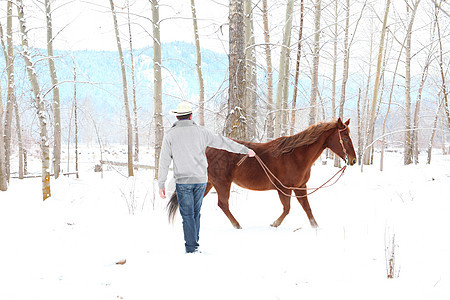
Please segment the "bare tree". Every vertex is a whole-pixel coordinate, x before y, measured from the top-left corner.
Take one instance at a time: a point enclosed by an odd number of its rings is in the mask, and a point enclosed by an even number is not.
[[[196,63],[196,67],[199,83],[199,122],[201,126],[204,126],[205,124],[204,96],[205,92],[204,91],[204,84],[202,72],[202,63],[201,50],[198,30],[197,17],[196,13],[195,0],[191,0],[191,7],[193,23],[194,31],[194,35],[196,50],[196,55],[197,59]]]
[[[267,118],[267,138],[272,140],[274,136],[273,123],[273,73],[271,57],[270,37],[269,33],[268,12],[267,4],[267,0],[263,0],[263,19],[265,47],[265,51],[267,71],[266,70],[267,76],[267,109],[268,113]]]
[[[128,140],[127,138],[128,150],[128,176],[134,176],[133,171],[134,173],[133,166],[133,133],[130,114],[128,96],[128,87],[127,82],[125,65],[123,53],[120,38],[117,19],[115,10],[113,0],[110,0],[111,11],[112,13],[115,31],[116,39],[118,50],[121,68],[122,76],[122,80],[124,103],[125,113],[127,125],[127,134]]]
[[[385,137],[386,126],[387,120],[390,113],[392,101],[393,94],[395,85],[396,79],[398,73],[398,69],[401,57],[403,52],[404,46],[406,42],[406,37],[405,40],[401,46],[401,48],[397,59],[396,64],[393,75],[392,83],[390,89],[389,99],[388,103],[387,110],[384,115],[384,118],[382,128],[382,144],[380,160],[380,171],[383,171],[384,165],[384,156],[386,144],[386,135]]]
[[[75,141],[75,164],[76,178],[79,178],[79,175],[78,152],[78,112],[77,91],[77,73],[75,61],[72,57],[73,63],[73,78],[74,88],[73,103],[74,121],[75,137],[74,135]]]
[[[3,119],[3,107],[1,89],[1,84],[0,87],[0,191],[6,191],[8,186],[7,179],[7,177],[5,165],[5,146],[4,142]]]
[[[405,72],[405,132],[404,155],[404,164],[407,165],[412,163],[412,149],[411,134],[412,136],[411,127],[411,70],[410,72],[411,64],[411,41],[412,29],[416,13],[420,0],[417,0],[414,4],[410,17],[409,25],[408,26],[406,36],[405,62],[406,69]],[[406,3],[408,13],[410,10],[409,3]]]
[[[154,104],[155,138],[155,143],[154,147],[155,151],[155,179],[159,178],[158,177],[158,170],[161,147],[164,135],[164,131],[162,113],[162,85],[161,62],[161,47],[160,30],[159,7],[159,0],[150,0],[152,8],[153,39],[153,56],[154,78]]]
[[[283,33],[283,42],[281,47],[278,82],[277,86],[276,101],[275,128],[275,137],[286,134],[287,130],[287,93],[289,73],[289,57],[291,36],[292,24],[292,14],[293,10],[294,2],[293,0],[288,0],[286,7],[286,14]]]
[[[370,118],[368,128],[368,136],[366,146],[372,143],[374,136],[376,115],[378,100],[378,96],[381,79],[381,69],[383,52],[385,40],[386,28],[389,11],[390,5],[391,0],[387,0],[385,10],[380,39],[377,64],[376,75],[372,99],[370,114]],[[370,156],[371,151],[365,151],[364,164],[371,164],[371,154]]]
[[[245,80],[246,76],[245,67],[245,49],[244,24],[244,4],[243,0],[230,0],[229,9],[229,66],[228,111],[226,131],[227,136],[242,140],[247,140],[247,135],[246,126],[247,122],[247,118],[245,110],[245,97],[246,87]]]
[[[293,135],[294,133],[295,128],[296,110],[296,103],[298,88],[300,62],[302,45],[303,24],[304,14],[304,2],[305,1],[301,0],[300,9],[300,22],[297,52],[296,67],[294,85],[293,95],[292,102],[292,110],[291,119],[290,134]],[[335,83],[335,79],[334,77],[334,81]]]
[[[43,200],[45,200],[51,196],[50,181],[50,174],[49,169],[50,165],[49,142],[47,128],[47,121],[45,109],[45,101],[42,95],[37,78],[37,74],[31,59],[30,47],[29,47],[27,31],[24,14],[24,9],[23,0],[17,0],[18,16],[21,34],[22,46],[22,50],[21,54],[25,62],[25,65],[34,96],[37,113],[37,117],[39,121],[40,133],[40,142],[42,166],[42,184]]]
[[[257,94],[256,90],[257,86],[255,46],[255,39],[253,21],[253,13],[252,0],[244,0],[244,17],[245,49],[246,65],[245,63],[246,71],[246,90],[245,94],[246,98],[245,102],[248,122],[248,140],[254,140],[256,136],[256,123],[257,113],[256,102]]]
[[[422,94],[424,86],[428,76],[428,72],[429,66],[431,62],[432,53],[431,46],[429,53],[426,59],[424,67],[422,71],[421,80],[417,96],[415,107],[414,117],[412,126],[413,132],[412,131],[411,141],[414,161],[415,165],[419,163],[418,134],[419,121],[419,117],[421,105]]]
[[[3,44],[3,48],[6,54],[5,57],[5,61],[7,68],[8,83],[7,94],[7,98],[5,116],[4,134],[5,152],[5,166],[8,182],[10,177],[10,163],[11,151],[12,119],[14,103],[16,101],[15,96],[15,88],[14,65],[14,55],[13,51],[12,30],[12,1],[10,0],[7,3],[7,26],[6,39],[7,49]],[[4,42],[2,37],[2,44]]]
[[[138,109],[136,99],[136,89],[135,68],[134,55],[133,42],[131,26],[130,13],[130,5],[128,0],[127,1],[127,10],[128,28],[129,34],[130,56],[131,69],[132,87],[132,100],[133,104],[134,126],[134,145],[135,149],[134,154],[134,160],[139,162],[139,139],[138,116]]]
[[[332,118],[336,118],[336,85],[337,65],[338,55],[337,51],[338,41],[338,19],[339,13],[338,9],[339,5],[338,4],[339,0],[335,0],[334,22],[334,26],[333,53],[333,64],[332,85],[331,107],[332,113]],[[334,160],[336,165],[336,161],[340,161],[338,160]]]
[[[435,19],[438,37],[439,53],[439,66],[442,83],[442,88],[441,86],[443,97],[443,101],[444,101],[443,105],[447,118],[447,124],[450,130],[450,111],[448,99],[448,94],[446,84],[446,79],[444,69],[443,52],[443,48],[441,34],[440,26],[438,18],[438,10],[436,7],[435,12]]]
[[[437,129],[438,121],[440,113],[441,110],[445,102],[445,97],[442,92],[437,96],[442,99],[438,99],[439,104],[437,110],[434,120],[432,130],[432,132],[429,140],[427,152],[427,164],[431,164],[431,157],[432,153],[433,143]]]
[[[59,177],[60,172],[61,154],[61,125],[60,102],[60,97],[58,81],[54,59],[53,46],[53,35],[52,14],[50,0],[45,0],[46,23],[47,27],[47,50],[50,76],[52,84],[53,103],[54,117],[54,140],[53,155],[54,173],[55,179]]]
[[[310,126],[316,122],[316,109],[318,89],[318,82],[319,62],[320,54],[319,56],[320,46],[320,35],[321,31],[320,27],[321,9],[321,0],[315,0],[314,17],[314,32],[313,55],[312,77],[311,84],[310,109],[309,120]]]

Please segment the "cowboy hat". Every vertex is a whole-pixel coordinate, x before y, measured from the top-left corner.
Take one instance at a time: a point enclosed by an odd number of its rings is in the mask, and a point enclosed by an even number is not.
[[[172,115],[178,116],[182,116],[186,115],[191,114],[197,110],[193,111],[192,109],[192,105],[188,102],[184,102],[186,101],[179,103],[176,109],[172,109],[169,113]]]

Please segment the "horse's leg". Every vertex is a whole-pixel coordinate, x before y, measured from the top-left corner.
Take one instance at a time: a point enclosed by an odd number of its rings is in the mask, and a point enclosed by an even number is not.
[[[304,188],[304,190],[294,190],[295,193],[299,202],[303,208],[307,215],[311,225],[313,228],[317,228],[319,226],[318,225],[313,215],[307,198],[307,194],[306,185],[305,185],[300,188]]]
[[[218,205],[222,210],[228,218],[233,226],[237,229],[242,229],[242,228],[238,222],[234,217],[230,211],[229,208],[229,199],[230,193],[231,183],[227,183],[220,186],[216,185],[214,186],[217,192],[218,196]]]
[[[287,196],[282,193],[279,191],[278,190],[279,197],[281,202],[283,206],[283,212],[280,217],[271,224],[272,227],[278,227],[282,222],[289,212],[290,210],[290,196]],[[290,189],[286,194],[290,194],[291,193]]]

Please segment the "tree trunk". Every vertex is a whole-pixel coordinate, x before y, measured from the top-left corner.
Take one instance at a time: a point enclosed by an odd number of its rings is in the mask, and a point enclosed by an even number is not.
[[[384,167],[384,157],[386,142],[385,132],[386,128],[387,119],[389,115],[391,107],[392,102],[392,98],[394,90],[397,73],[398,68],[403,49],[406,41],[406,39],[405,39],[400,50],[400,52],[396,62],[396,64],[393,75],[392,84],[390,89],[390,93],[389,98],[387,110],[384,116],[383,124],[382,129],[382,146],[380,160],[380,171],[383,171]]]
[[[127,129],[128,159],[128,176],[134,176],[133,171],[134,173],[133,166],[133,133],[130,114],[128,96],[128,90],[125,65],[122,49],[119,33],[117,19],[115,10],[113,0],[110,0],[111,11],[112,13],[115,31],[116,39],[118,50],[121,68],[122,76],[123,92],[125,113],[127,125]]]
[[[293,95],[292,102],[291,125],[290,130],[290,135],[293,135],[295,132],[296,107],[296,103],[298,88],[299,74],[300,60],[301,56],[302,40],[303,27],[304,5],[304,0],[301,0],[300,9],[300,23],[299,32],[298,45],[297,54],[296,67],[294,85]],[[333,101],[332,104],[334,103]]]
[[[43,200],[45,200],[51,196],[50,183],[50,163],[49,142],[47,128],[47,123],[44,100],[38,82],[36,73],[33,62],[31,60],[31,55],[29,51],[29,48],[27,32],[24,15],[23,7],[23,0],[17,0],[18,17],[19,19],[22,43],[22,50],[21,54],[25,62],[25,65],[35,99],[37,112],[37,117],[39,121],[40,131],[40,140],[42,167],[42,184]]]
[[[196,50],[196,55],[197,59],[196,63],[196,67],[199,83],[199,122],[201,126],[205,126],[205,121],[204,98],[204,84],[202,72],[202,63],[201,50],[199,38],[197,19],[196,13],[195,0],[191,0],[192,20],[193,18],[194,35]]]
[[[350,52],[349,45],[349,29],[350,7],[350,0],[347,0],[345,9],[346,11],[345,33],[344,42],[344,53],[343,72],[343,76],[341,90],[341,94],[339,108],[339,117],[343,119],[344,108],[346,97],[346,85],[348,80],[349,66],[349,56]]]
[[[7,67],[7,72],[9,84],[8,85],[8,98],[12,98],[13,107],[15,114],[17,137],[18,141],[19,155],[18,157],[19,161],[19,180],[24,178],[23,147],[21,132],[20,119],[17,100],[15,96],[15,82],[13,42],[12,41],[12,10],[11,4],[10,0],[7,4],[7,43],[5,46],[2,25],[0,23],[0,38]],[[5,154],[7,153],[7,158],[3,157],[4,168],[7,180],[9,180],[9,173],[10,169],[9,165],[10,155],[10,147],[11,133],[10,131],[8,142],[4,147]],[[5,128],[7,123],[13,120],[5,120]],[[3,141],[5,142],[6,137],[2,135]],[[0,118],[0,122],[4,122],[2,118]],[[9,128],[11,128],[11,124],[9,124]],[[7,159],[8,164],[5,163]]]
[[[161,147],[164,135],[164,131],[162,113],[162,85],[161,62],[161,49],[160,30],[159,7],[159,0],[150,0],[152,7],[153,35],[153,53],[154,75],[154,101],[155,135],[155,179],[159,178],[158,177],[158,170]]]
[[[377,65],[376,74],[372,99],[370,114],[370,119],[368,127],[368,136],[366,145],[371,144],[374,138],[375,125],[376,117],[376,113],[378,101],[378,95],[381,78],[381,70],[383,51],[385,41],[385,37],[387,22],[391,0],[387,0],[386,5],[383,22],[381,33],[380,40]],[[365,151],[364,162],[366,164],[371,164],[371,151]]]
[[[267,0],[263,0],[263,15],[264,31],[265,47],[265,51],[267,70],[267,112],[268,110],[267,119],[267,137],[270,141],[274,136],[273,121],[274,117],[273,112],[273,72],[271,58],[271,54],[270,39],[269,30],[268,15]]]
[[[7,178],[9,182],[10,174],[10,163],[11,151],[12,119],[14,103],[16,101],[15,96],[15,82],[14,61],[13,44],[12,35],[13,37],[12,28],[12,19],[13,15],[12,10],[12,6],[13,4],[11,0],[7,0],[7,21],[6,44],[7,44],[5,61],[6,65],[7,75],[8,80],[7,97],[5,116],[4,134],[5,152],[5,166]],[[3,43],[3,37],[2,40]]]
[[[437,128],[437,125],[439,117],[440,111],[445,102],[445,99],[443,95],[442,96],[442,100],[440,100],[433,124],[432,131],[429,142],[427,152],[427,164],[429,164],[431,163],[431,159],[433,142]]]
[[[317,103],[318,83],[319,61],[320,55],[319,57],[320,45],[320,32],[321,32],[320,28],[321,6],[321,0],[316,0],[315,5],[314,28],[313,60],[311,86],[310,107],[309,122],[310,126],[316,122],[316,109]]]
[[[420,107],[421,105],[422,93],[428,74],[428,68],[430,64],[431,60],[431,54],[432,52],[430,51],[422,73],[421,80],[416,101],[415,108],[413,123],[412,141],[411,141],[413,153],[414,163],[417,164],[419,163],[419,157],[418,159],[419,154],[418,141],[418,131],[417,131],[419,123]]]
[[[245,110],[245,99],[246,85],[245,80],[246,76],[245,67],[245,53],[244,49],[245,45],[244,28],[244,5],[243,0],[230,0],[229,23],[229,90],[228,111],[226,131],[226,136],[242,140],[247,140],[247,134],[246,130],[247,122],[247,118]]]
[[[411,132],[411,81],[411,76],[410,72],[411,64],[411,41],[412,29],[416,13],[420,0],[417,0],[411,13],[410,21],[408,27],[406,35],[405,63],[406,70],[405,71],[405,133],[404,156],[404,165],[408,165],[412,163],[412,136],[413,132]],[[409,4],[407,4],[407,9],[409,13]]]
[[[246,90],[245,94],[246,98],[246,110],[248,117],[248,131],[247,133],[249,141],[254,141],[256,137],[256,122],[257,116],[256,99],[257,95],[256,88],[257,88],[255,45],[255,40],[253,22],[252,0],[244,0],[244,15],[245,41],[246,49],[245,47],[246,67]]]
[[[445,113],[446,113],[447,119],[447,124],[450,130],[450,114],[446,84],[445,72],[443,67],[444,63],[443,58],[443,49],[441,36],[440,27],[438,19],[438,10],[439,9],[435,8],[435,19],[437,28],[438,38],[439,47],[440,51],[439,58],[439,64],[442,83],[442,90],[444,102],[443,104]]]
[[[78,153],[78,115],[77,94],[77,73],[76,68],[75,61],[73,61],[73,65],[74,85],[74,100],[73,98],[74,104],[74,116],[75,136],[75,162],[76,178],[79,178],[79,174]]]
[[[333,51],[333,65],[332,86],[332,95],[331,102],[332,118],[336,118],[336,86],[337,64],[337,52],[338,30],[338,0],[335,0],[335,5],[334,26],[334,30]],[[335,166],[337,160],[335,158]]]
[[[3,119],[3,107],[1,89],[1,84],[0,87],[0,191],[6,191],[8,186],[7,181],[7,177],[5,163],[5,146],[4,142]]]
[[[288,0],[286,8],[286,12],[285,23],[283,33],[283,42],[281,47],[278,82],[277,86],[276,101],[275,126],[275,138],[286,134],[287,130],[287,96],[287,89],[289,74],[289,53],[291,36],[292,24],[292,14],[293,10],[294,2],[293,0]]]
[[[373,34],[370,37],[370,45],[368,65],[368,73],[366,85],[362,99],[359,109],[361,110],[359,115],[360,117],[358,120],[358,161],[361,166],[363,163],[363,159],[364,145],[366,145],[368,141],[368,131],[369,121],[368,114],[369,116],[368,109],[368,101],[371,78],[372,63],[373,45]]]
[[[56,69],[53,57],[54,57],[53,50],[53,38],[51,10],[50,0],[45,0],[46,21],[47,29],[47,50],[49,66],[49,70],[52,84],[53,104],[54,116],[54,133],[53,162],[55,178],[56,179],[59,177],[61,160],[61,126],[60,103],[60,97]]]
[[[139,139],[138,116],[138,109],[136,99],[136,87],[135,72],[134,53],[132,35],[131,27],[130,12],[130,8],[129,1],[127,0],[127,14],[128,22],[129,38],[130,52],[132,87],[132,100],[133,104],[134,126],[134,138],[135,136],[134,143],[134,160],[139,162]]]

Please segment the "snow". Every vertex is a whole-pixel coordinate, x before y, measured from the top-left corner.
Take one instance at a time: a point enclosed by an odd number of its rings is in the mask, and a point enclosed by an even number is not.
[[[338,183],[308,197],[320,229],[312,229],[303,210],[295,199],[291,199],[291,212],[279,228],[269,226],[283,211],[275,191],[259,192],[249,191],[233,186],[229,208],[244,229],[235,230],[217,205],[217,195],[211,192],[204,200],[202,211],[201,254],[185,254],[181,218],[178,213],[174,224],[168,224],[165,202],[154,193],[153,172],[139,170],[134,178],[126,178],[111,168],[102,175],[91,171],[97,159],[88,151],[82,151],[83,164],[80,179],[64,177],[52,181],[52,197],[42,202],[41,179],[12,180],[7,192],[0,193],[0,299],[236,299],[450,299],[450,243],[448,237],[450,225],[450,157],[434,154],[431,165],[402,166],[401,153],[387,153],[385,172],[378,171],[378,157],[374,166],[366,166],[362,174],[358,166],[349,167]],[[319,162],[313,167],[309,187],[319,186],[337,171],[329,160],[326,166]],[[386,279],[386,249],[393,234],[397,248],[395,256],[399,277]],[[36,161],[29,165],[38,169],[40,164]],[[127,260],[124,265],[116,265],[120,260]]]

